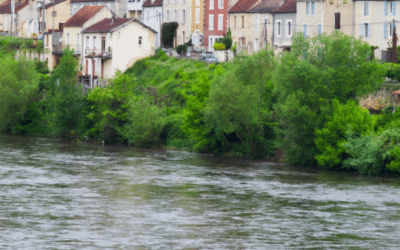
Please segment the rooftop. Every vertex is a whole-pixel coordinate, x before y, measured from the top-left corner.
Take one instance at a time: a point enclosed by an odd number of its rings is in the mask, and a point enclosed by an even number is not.
[[[157,32],[152,29],[146,25],[145,25],[136,19],[132,18],[117,18],[113,20],[112,18],[106,18],[101,21],[89,27],[82,31],[84,33],[105,33],[112,32],[122,26],[127,24],[131,22],[137,22],[142,25],[142,26],[151,30],[154,32]]]
[[[66,1],[68,0],[55,0],[54,3],[54,5],[57,5]],[[53,7],[53,2],[51,2],[45,5],[45,9],[47,9],[51,7]]]
[[[79,27],[83,26],[85,22],[86,22],[102,9],[102,8],[106,6],[102,5],[98,5],[100,6],[85,6],[82,8],[70,18],[69,18],[63,26],[66,27]]]
[[[145,0],[144,4],[143,2],[143,7],[151,7],[162,6],[163,2],[162,0]]]
[[[11,14],[11,0],[8,0],[0,5],[0,14]],[[17,13],[21,10],[28,5],[29,5],[29,1],[25,1],[24,3],[20,3],[16,2],[15,8],[15,12]]]
[[[297,11],[296,5],[296,1],[294,0],[287,0],[279,7],[273,12],[278,13],[296,13]]]
[[[261,1],[259,0],[239,0],[229,11],[229,13],[241,13],[250,12],[250,9],[258,3]]]

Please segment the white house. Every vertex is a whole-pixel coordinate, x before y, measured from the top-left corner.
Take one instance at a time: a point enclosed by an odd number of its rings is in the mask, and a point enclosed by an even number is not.
[[[156,34],[156,47],[160,47],[161,43],[161,35],[160,37],[161,31],[162,20],[163,11],[162,4],[163,0],[146,0],[143,4],[143,23],[159,33]]]
[[[91,88],[101,85],[102,79],[108,79],[114,77],[116,72],[119,70],[123,72],[134,64],[137,60],[154,54],[155,50],[156,31],[145,25],[136,19],[118,18],[106,18],[101,21],[87,28],[81,32],[84,39],[83,45],[84,55],[82,74],[81,81]]]

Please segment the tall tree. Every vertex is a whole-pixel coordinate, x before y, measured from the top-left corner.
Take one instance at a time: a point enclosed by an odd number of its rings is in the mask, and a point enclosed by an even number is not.
[[[396,25],[394,21],[393,23],[393,30],[392,43],[391,60],[392,63],[397,63],[398,61],[397,44],[398,39],[396,29]]]

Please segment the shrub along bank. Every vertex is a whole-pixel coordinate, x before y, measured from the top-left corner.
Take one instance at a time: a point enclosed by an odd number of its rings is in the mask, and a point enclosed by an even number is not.
[[[260,159],[272,158],[277,149],[284,153],[284,161],[300,166],[317,166],[333,169],[346,169],[364,174],[395,173],[400,172],[400,135],[399,122],[400,112],[388,112],[378,115],[372,115],[358,105],[359,97],[379,90],[390,67],[380,64],[375,60],[369,60],[371,51],[368,44],[335,31],[331,36],[322,35],[314,38],[305,38],[300,34],[294,36],[292,51],[275,58],[271,49],[267,48],[251,56],[236,57],[233,62],[216,65],[189,60],[180,60],[169,57],[159,50],[155,56],[139,60],[124,73],[118,73],[106,88],[97,88],[84,95],[76,83],[77,64],[71,51],[66,50],[57,68],[49,76],[38,73],[41,68],[28,61],[15,62],[10,59],[2,59],[10,65],[4,74],[14,75],[19,62],[29,65],[23,73],[30,75],[23,79],[5,81],[0,78],[1,98],[5,95],[4,89],[13,89],[11,82],[19,82],[26,87],[19,102],[12,98],[7,99],[7,105],[3,104],[0,111],[2,118],[1,129],[16,134],[38,134],[75,140],[86,137],[109,144],[121,144],[147,148],[163,147],[193,150],[197,152]],[[14,89],[22,89],[18,84]]]

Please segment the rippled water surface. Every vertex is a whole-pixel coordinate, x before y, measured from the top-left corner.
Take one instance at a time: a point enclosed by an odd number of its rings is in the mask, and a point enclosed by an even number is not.
[[[400,179],[393,177],[362,177],[354,174],[327,172],[268,164],[253,164],[249,162],[198,155],[184,152],[162,151],[147,151],[128,148],[105,147],[83,143],[75,144],[66,144],[56,140],[0,136],[0,249],[297,249],[301,248],[330,249],[400,249]]]

